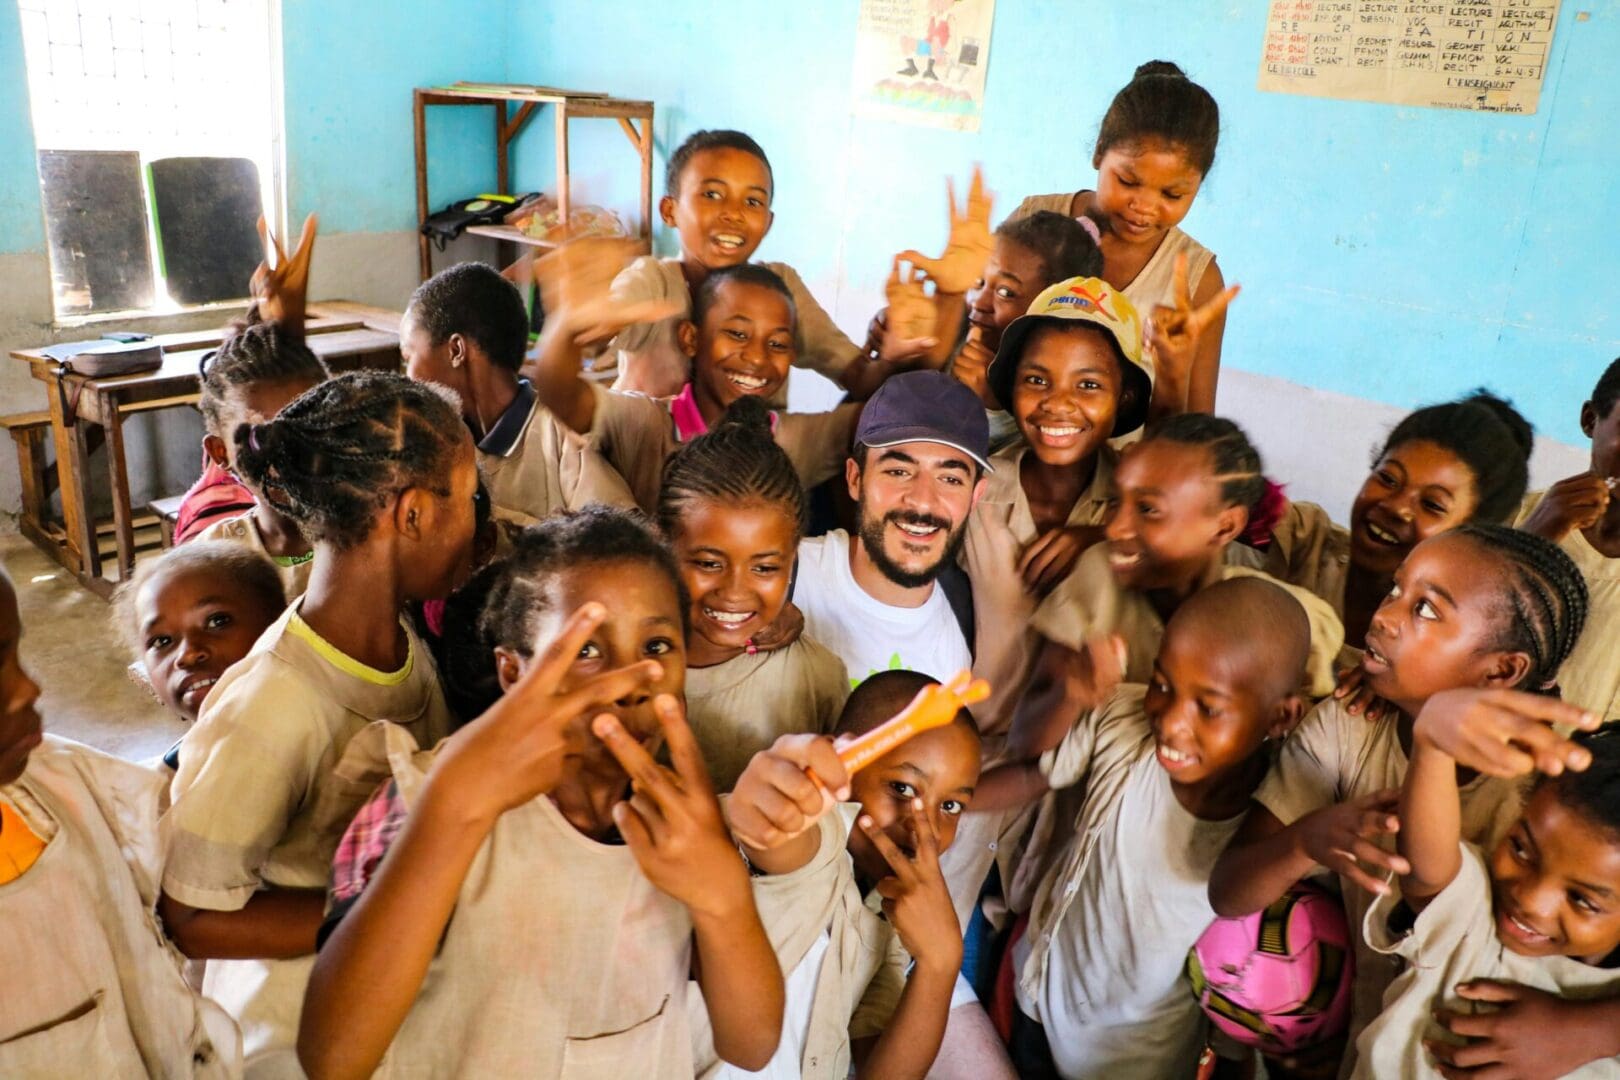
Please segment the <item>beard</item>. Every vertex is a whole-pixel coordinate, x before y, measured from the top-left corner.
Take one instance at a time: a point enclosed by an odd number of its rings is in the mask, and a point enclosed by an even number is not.
[[[902,588],[918,588],[933,583],[945,566],[954,560],[965,539],[965,522],[953,529],[949,520],[931,515],[894,510],[881,518],[871,518],[862,513],[859,535],[864,549],[874,565],[884,577]],[[944,529],[948,536],[938,559],[925,568],[914,570],[901,565],[889,555],[884,546],[886,526],[891,523],[919,525]]]

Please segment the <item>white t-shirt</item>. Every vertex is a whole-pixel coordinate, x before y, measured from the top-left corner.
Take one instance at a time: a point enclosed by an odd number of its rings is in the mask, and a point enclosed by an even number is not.
[[[739,1080],[746,1077],[762,1078],[766,1080],[797,1080],[801,1075],[801,1061],[809,1027],[823,958],[831,943],[830,932],[824,931],[785,980],[785,1005],[780,1039],[777,1050],[767,1065],[759,1071],[747,1071],[723,1062],[713,1076],[713,1080]]]
[[[805,615],[807,633],[841,658],[853,685],[880,671],[898,669],[915,671],[943,681],[972,666],[972,654],[944,591],[936,585],[923,605],[913,608],[891,606],[870,596],[854,581],[849,562],[849,535],[837,529],[822,536],[801,541],[793,601]]]

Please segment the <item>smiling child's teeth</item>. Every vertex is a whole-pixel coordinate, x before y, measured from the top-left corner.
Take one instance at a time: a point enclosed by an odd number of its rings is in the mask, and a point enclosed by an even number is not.
[[[723,612],[705,607],[704,614],[714,620],[732,626],[740,625],[752,617],[752,613],[744,612]]]
[[[1080,428],[1072,426],[1039,426],[1038,430],[1044,435],[1055,437],[1068,437],[1079,433]]]
[[[748,390],[758,390],[767,385],[767,380],[763,378],[732,373],[728,373],[728,379],[734,383]]]
[[[1367,526],[1367,530],[1373,537],[1381,542],[1392,544],[1399,543],[1398,538],[1388,532],[1369,522]]]
[[[1167,760],[1173,763],[1183,763],[1189,759],[1189,755],[1178,751],[1166,745],[1160,744],[1159,749],[1160,754]]]

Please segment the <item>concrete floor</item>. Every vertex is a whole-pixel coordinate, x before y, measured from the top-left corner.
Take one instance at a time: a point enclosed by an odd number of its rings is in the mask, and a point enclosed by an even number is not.
[[[47,731],[132,760],[149,760],[162,755],[185,730],[187,725],[163,709],[147,690],[131,680],[126,669],[132,658],[113,619],[111,606],[80,586],[74,578],[19,534],[0,533],[0,559],[17,588],[22,624],[21,661],[44,690],[39,709]]]

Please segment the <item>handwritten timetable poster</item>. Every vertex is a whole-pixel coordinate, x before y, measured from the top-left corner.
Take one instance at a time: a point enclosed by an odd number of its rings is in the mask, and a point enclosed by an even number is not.
[[[1263,91],[1366,100],[1405,105],[1524,114],[1535,113],[1558,13],[1558,0],[1501,0],[1470,3],[1429,0],[1271,0],[1258,84]]]

